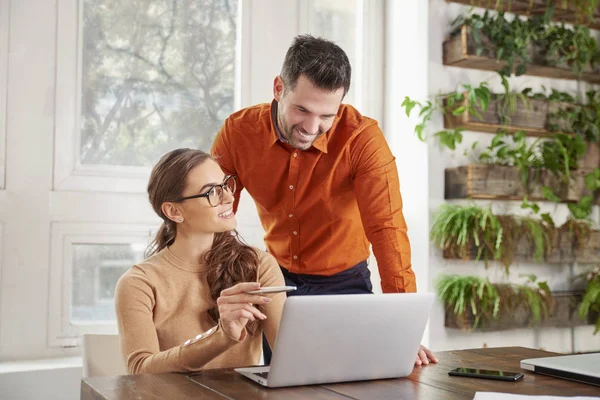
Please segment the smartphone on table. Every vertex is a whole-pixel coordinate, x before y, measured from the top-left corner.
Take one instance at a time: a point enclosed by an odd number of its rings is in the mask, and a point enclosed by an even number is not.
[[[297,289],[297,287],[295,286],[274,286],[270,287],[263,287],[259,289],[251,291],[245,292],[248,294],[271,294],[285,292],[293,291]]]
[[[521,373],[482,369],[472,368],[459,367],[452,370],[447,373],[452,376],[457,376],[477,378],[498,380],[507,381],[517,381],[525,376]]]

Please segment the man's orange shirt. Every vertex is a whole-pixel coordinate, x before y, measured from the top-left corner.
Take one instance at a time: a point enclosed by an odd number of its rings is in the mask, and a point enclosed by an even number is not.
[[[297,274],[332,275],[350,268],[369,257],[369,241],[372,246],[380,271],[382,290],[386,292],[416,292],[416,281],[411,266],[410,248],[405,220],[402,213],[402,202],[395,160],[376,121],[363,116],[350,105],[341,105],[332,127],[306,151],[297,150],[280,141],[272,121],[271,104],[263,104],[244,109],[231,115],[225,122],[213,144],[212,152],[226,174],[236,175],[238,182],[233,210],[237,211],[241,191],[244,187],[254,200],[264,229],[266,247],[283,268]]]

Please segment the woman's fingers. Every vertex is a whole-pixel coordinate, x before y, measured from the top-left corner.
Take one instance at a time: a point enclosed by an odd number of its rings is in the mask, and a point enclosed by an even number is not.
[[[217,299],[217,305],[226,304],[242,303],[259,304],[266,304],[271,302],[272,300],[271,298],[259,295],[254,295],[242,293],[243,294],[229,295],[222,296]]]
[[[265,315],[256,308],[251,305],[247,303],[235,303],[233,304],[226,304],[219,307],[219,312],[222,318],[224,318],[224,314],[230,314],[235,312],[239,310],[244,310],[252,314],[254,320],[254,317],[262,320],[266,319],[266,315]]]
[[[220,296],[230,296],[258,289],[260,288],[260,282],[242,282],[221,291]]]
[[[242,319],[242,318],[253,321],[256,320],[256,319],[253,313],[247,310],[243,309],[236,309],[238,310],[228,311],[220,315],[221,319],[225,321],[234,321]]]

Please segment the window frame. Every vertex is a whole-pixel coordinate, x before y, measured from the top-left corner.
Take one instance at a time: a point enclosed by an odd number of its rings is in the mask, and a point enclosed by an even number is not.
[[[8,77],[9,38],[10,22],[9,14],[10,8],[10,0],[0,1],[0,190],[5,189],[6,154],[6,138],[7,116]]]
[[[152,225],[123,224],[71,223],[56,222],[51,224],[50,281],[48,308],[48,347],[78,347],[81,335],[86,333],[117,334],[117,324],[101,322],[85,324],[74,324],[70,322],[71,312],[70,308],[73,284],[73,244],[128,244],[141,241],[147,244],[153,238],[158,226]]]
[[[112,239],[152,237],[159,224],[149,224],[156,219],[153,210],[129,212],[125,211],[141,198],[147,204],[145,193],[150,168],[132,167],[78,166],[79,137],[81,74],[81,24],[82,0],[59,0],[56,4],[56,67],[55,118],[52,179],[49,239],[50,246],[47,325],[47,347],[53,351],[79,346],[79,336],[84,333],[116,333],[116,324],[70,325],[70,302],[72,291],[72,247],[73,243],[100,244]],[[299,0],[295,8],[275,0],[271,2],[240,0],[240,4],[235,89],[236,95],[234,104],[237,109],[272,99],[272,89],[269,85],[279,70],[283,55],[291,40],[290,34],[304,33],[301,12],[309,12]],[[361,3],[356,16],[364,22],[357,28],[357,37],[362,37],[364,41],[360,48],[368,49],[368,54],[358,55],[357,60],[362,59],[360,68],[353,65],[354,71],[352,85],[357,87],[355,93],[362,93],[360,104],[354,104],[365,114],[382,122],[383,82],[383,5],[380,0],[352,0]],[[264,231],[249,195],[245,192],[239,205],[238,229],[250,244],[262,249]],[[280,37],[274,37],[267,47],[264,43],[264,27],[272,14],[282,16],[287,22]],[[107,202],[109,208],[119,204],[119,211],[102,210],[99,215],[90,216],[91,211],[103,203]],[[281,54],[281,60],[273,61],[273,53]],[[73,349],[71,354],[76,354],[79,350]],[[363,76],[356,75],[362,70]]]
[[[57,38],[55,132],[53,189],[69,191],[94,191],[124,193],[145,193],[151,167],[95,165],[82,165],[79,161],[81,142],[80,128],[81,124],[82,60],[82,51],[81,46],[83,31],[83,0],[62,0],[57,2]],[[237,41],[234,86],[234,109],[238,110],[242,101],[240,91],[245,88],[241,80],[243,67],[249,54],[240,49],[243,45],[242,39],[244,12],[249,7],[244,0],[239,0],[236,37]]]

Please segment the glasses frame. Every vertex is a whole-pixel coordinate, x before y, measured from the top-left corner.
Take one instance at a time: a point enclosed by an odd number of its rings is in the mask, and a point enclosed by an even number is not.
[[[232,195],[233,195],[237,187],[236,180],[234,175],[229,175],[224,178],[223,183],[216,185],[212,186],[204,193],[190,196],[182,197],[173,202],[182,202],[186,200],[205,197],[211,207],[216,207],[223,203],[223,194],[226,190],[229,191],[228,184],[232,178],[234,183]],[[214,205],[210,202],[210,192],[218,187],[222,188],[218,203]]]

